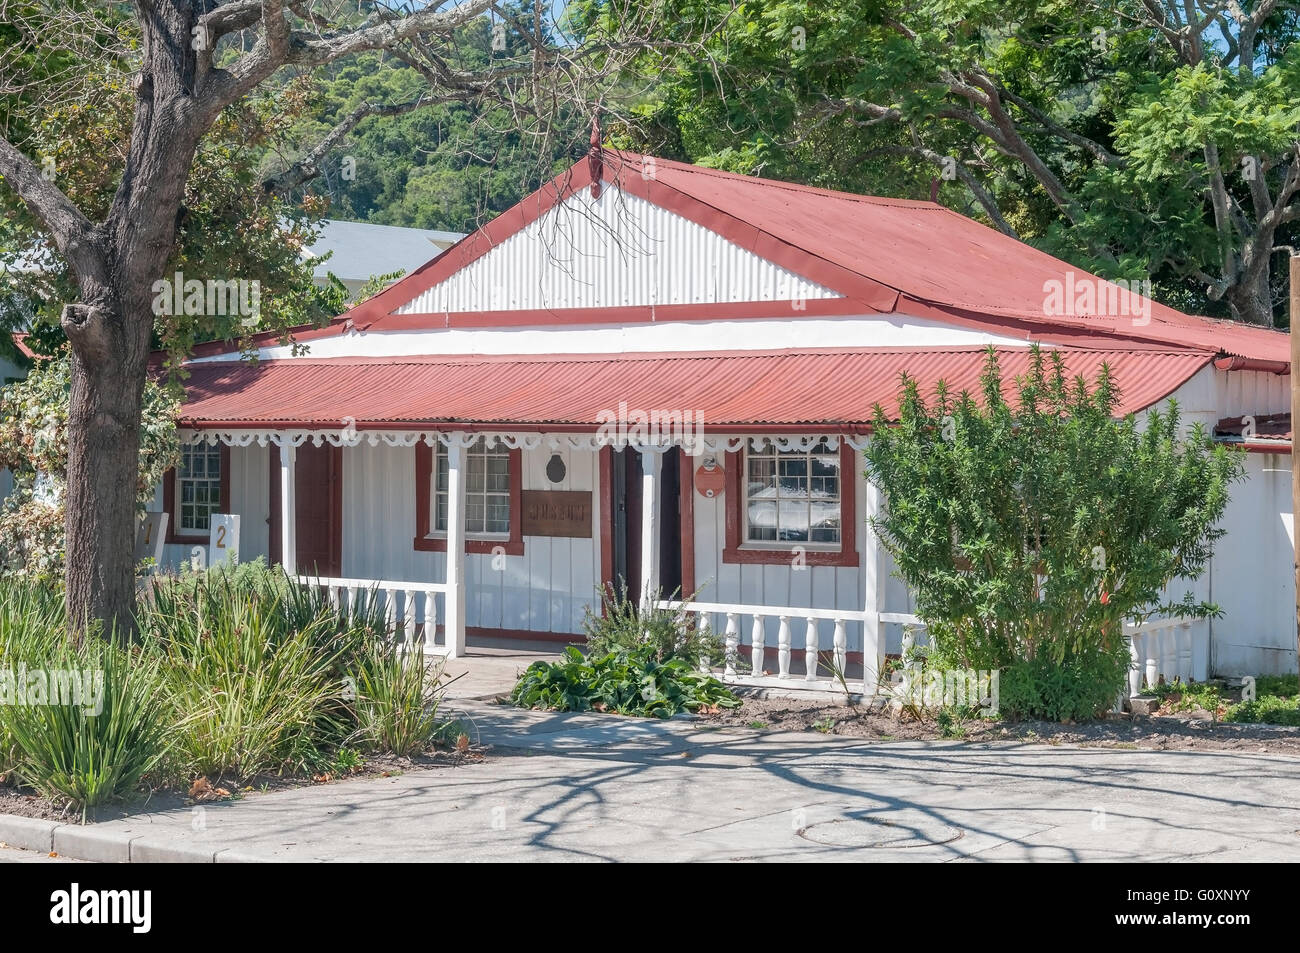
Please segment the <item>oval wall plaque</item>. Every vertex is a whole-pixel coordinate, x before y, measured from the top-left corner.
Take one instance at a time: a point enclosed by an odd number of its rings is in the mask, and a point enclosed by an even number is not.
[[[695,471],[695,486],[697,491],[706,498],[713,498],[722,494],[725,487],[725,470],[716,464],[712,466],[702,465]]]
[[[567,473],[567,469],[563,458],[559,453],[555,453],[551,457],[546,466],[546,474],[549,481],[557,484],[563,482]]]

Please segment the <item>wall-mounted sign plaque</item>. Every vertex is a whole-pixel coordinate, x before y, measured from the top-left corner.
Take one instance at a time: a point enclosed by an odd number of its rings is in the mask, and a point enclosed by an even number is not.
[[[592,492],[586,491],[523,490],[522,495],[522,533],[526,536],[592,538]]]

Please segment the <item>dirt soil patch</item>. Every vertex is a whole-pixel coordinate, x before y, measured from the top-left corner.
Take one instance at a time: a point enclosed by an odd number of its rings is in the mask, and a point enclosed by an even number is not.
[[[931,716],[922,722],[881,709],[862,706],[849,707],[835,700],[744,696],[742,707],[699,716],[704,724],[775,732],[803,731],[883,742],[918,740],[947,740],[979,743],[998,742],[1025,742],[1133,749],[1190,750],[1235,750],[1300,755],[1300,728],[1219,722],[1206,712],[1141,715],[1111,715],[1096,721],[1075,724],[1038,721],[969,720],[945,727]]]

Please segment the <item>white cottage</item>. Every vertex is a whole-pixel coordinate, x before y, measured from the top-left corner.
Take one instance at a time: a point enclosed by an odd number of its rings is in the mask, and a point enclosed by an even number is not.
[[[339,593],[379,584],[407,635],[454,654],[478,633],[571,641],[600,586],[625,579],[633,590],[696,593],[697,610],[768,672],[799,675],[801,661],[830,648],[873,671],[913,608],[866,523],[879,502],[859,463],[874,403],[893,404],[901,372],[959,388],[974,385],[988,344],[998,349],[1009,372],[1023,368],[1031,341],[1062,350],[1071,371],[1090,375],[1108,361],[1123,388],[1123,412],[1138,412],[1175,396],[1187,415],[1254,451],[1227,518],[1229,532],[1198,589],[1227,610],[1214,622],[1161,621],[1136,634],[1138,655],[1156,673],[1207,675],[1295,669],[1288,417],[1290,385],[1285,334],[1187,316],[1094,277],[936,204],[844,194],[720,172],[640,155],[597,150],[565,174],[331,325],[297,335],[307,354],[263,339],[254,365],[225,345],[206,345],[189,362],[185,467],[164,485],[173,564],[207,541],[213,513],[240,514],[242,559],[265,555],[294,571],[319,575]]]

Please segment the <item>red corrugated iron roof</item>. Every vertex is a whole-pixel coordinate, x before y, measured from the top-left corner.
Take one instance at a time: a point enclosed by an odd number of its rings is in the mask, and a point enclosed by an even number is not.
[[[1013,317],[1089,328],[1101,334],[1124,335],[1262,360],[1290,361],[1287,334],[1255,326],[1187,315],[1151,300],[1149,325],[1126,315],[1048,315],[1044,313],[1045,284],[1051,280],[1065,283],[1067,272],[1073,272],[1075,287],[1089,273],[936,203],[861,196],[756,178],[654,158],[654,183],[675,189],[827,261],[898,291],[903,298],[895,309],[907,312],[908,300],[983,315]],[[616,162],[607,176],[634,187],[646,157],[615,152]]]
[[[697,412],[712,430],[828,428],[864,430],[878,401],[891,415],[896,409],[900,375],[907,371],[929,393],[941,378],[955,391],[977,389],[986,354],[982,348],[925,349],[597,355],[371,359],[290,359],[260,363],[216,362],[193,364],[180,417],[183,427],[250,427],[326,429],[353,421],[358,428],[412,428],[450,424],[588,430],[624,405],[631,410]],[[1181,351],[1061,349],[1070,373],[1093,377],[1104,361],[1109,364],[1122,392],[1121,413],[1140,410],[1160,400],[1213,360],[1212,354]],[[1029,355],[1025,349],[1000,349],[1001,366],[1008,379],[1027,370]]]
[[[1103,308],[1080,314],[1049,314],[1046,307],[1047,282],[1058,282],[1063,292],[1089,281],[1099,290],[1109,283],[936,203],[855,195],[723,172],[636,154],[605,150],[600,178],[713,230],[734,243],[861,303],[863,313],[901,313],[993,327],[1014,335],[1060,344],[1082,335],[1081,346],[1124,347],[1129,342],[1193,348],[1286,367],[1290,358],[1287,334],[1270,329],[1187,315],[1150,300],[1150,314],[1109,313]],[[358,327],[381,330],[424,326],[449,327],[503,323],[562,324],[582,320],[578,315],[553,313],[438,315],[396,315],[392,312],[478,258],[543,215],[558,202],[593,183],[586,158],[553,181],[415,272],[353,309],[346,317]],[[653,320],[653,315],[628,316],[639,309],[603,309],[602,321]],[[699,307],[700,317],[720,311],[721,306]]]

